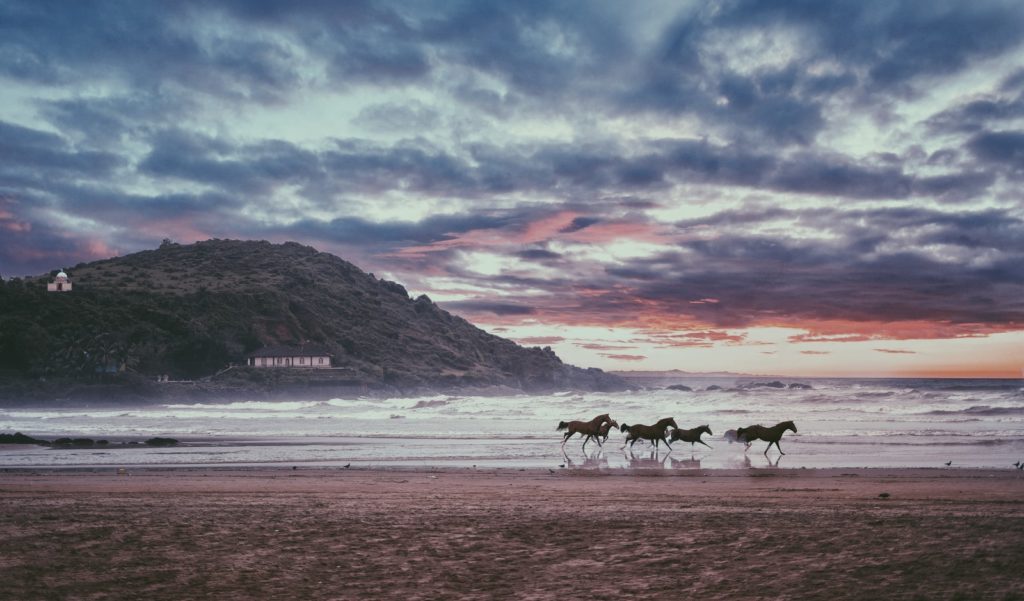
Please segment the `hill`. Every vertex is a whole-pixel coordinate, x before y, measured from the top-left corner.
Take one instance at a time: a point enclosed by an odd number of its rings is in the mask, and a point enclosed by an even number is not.
[[[380,279],[337,257],[296,243],[274,244],[263,241],[210,240],[189,245],[166,243],[157,249],[75,266],[70,272],[74,291],[48,294],[45,284],[52,275],[9,281],[0,286],[0,369],[8,381],[47,378],[64,382],[115,385],[155,381],[160,373],[179,381],[204,378],[211,388],[245,391],[308,386],[398,390],[501,386],[527,391],[563,389],[619,390],[629,387],[622,379],[595,369],[582,369],[564,364],[549,348],[526,348],[482,330],[437,306],[425,295],[412,300],[402,285]],[[328,348],[338,369],[327,371],[239,368],[212,377],[230,364],[241,364],[249,352],[271,345],[297,345],[308,341]]]

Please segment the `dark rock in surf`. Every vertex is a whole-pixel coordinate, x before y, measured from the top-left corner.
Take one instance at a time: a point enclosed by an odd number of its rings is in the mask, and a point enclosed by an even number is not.
[[[666,387],[666,390],[672,390],[688,392],[693,392],[692,388],[688,386],[680,384],[671,385]]]

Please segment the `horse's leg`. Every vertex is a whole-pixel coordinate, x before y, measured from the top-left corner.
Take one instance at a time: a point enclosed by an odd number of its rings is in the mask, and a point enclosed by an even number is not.
[[[667,439],[663,437],[662,439],[671,452],[672,448]]]
[[[703,441],[701,439],[700,441],[696,441],[703,445],[709,448],[714,448],[712,447]]]
[[[780,453],[780,455],[785,455],[785,453],[781,451],[781,448],[779,444],[779,441],[776,441],[775,444]]]
[[[769,451],[771,447],[773,443],[774,442],[769,441],[769,443],[764,453],[764,454],[767,458],[768,449]]]

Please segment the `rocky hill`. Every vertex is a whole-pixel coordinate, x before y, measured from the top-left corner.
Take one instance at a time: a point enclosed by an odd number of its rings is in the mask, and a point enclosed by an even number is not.
[[[45,285],[52,275],[8,281],[0,288],[0,372],[8,379],[118,382],[124,380],[155,381],[158,374],[168,374],[172,380],[205,380],[222,388],[243,390],[279,386],[346,386],[404,391],[415,389],[502,386],[528,391],[563,389],[617,390],[629,387],[622,379],[595,369],[582,369],[566,365],[548,348],[526,348],[488,333],[438,307],[425,296],[412,299],[401,285],[380,279],[335,256],[295,243],[276,244],[250,241],[212,240],[189,245],[165,243],[158,249],[76,266],[68,271],[75,289],[69,293],[47,293]],[[296,345],[309,342],[324,346],[333,354],[334,371],[234,369],[216,375],[230,365],[244,363],[246,354],[269,345]]]

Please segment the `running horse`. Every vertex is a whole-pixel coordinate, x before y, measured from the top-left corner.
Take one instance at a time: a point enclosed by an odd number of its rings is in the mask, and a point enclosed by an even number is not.
[[[569,438],[578,433],[586,437],[583,444],[584,451],[586,443],[592,438],[599,435],[600,429],[603,423],[612,421],[608,414],[602,414],[587,422],[581,421],[559,422],[556,431],[566,430],[563,440],[562,446],[564,447]],[[600,447],[601,441],[597,440]]]
[[[626,439],[622,448],[624,450],[627,442],[631,448],[639,438],[649,440],[657,447],[662,440],[671,451],[671,446],[666,438],[666,432],[669,427],[678,428],[673,417],[660,419],[655,425],[651,426],[639,424],[629,425],[624,423],[620,426],[620,430],[627,433]]]
[[[599,445],[607,441],[611,428],[618,428],[619,424],[614,420],[611,420],[604,423],[600,426],[596,435],[587,435],[587,440],[593,437],[599,441]]]
[[[786,454],[780,450],[779,442],[785,431],[790,430],[797,434],[797,429],[793,421],[783,421],[771,427],[766,427],[759,425],[755,425],[744,428],[739,428],[736,430],[737,438],[747,443],[747,449],[756,440],[763,440],[769,443],[764,453],[766,457],[773,443],[782,455]]]
[[[671,432],[670,441],[676,441],[691,442],[691,447],[697,442],[709,448],[713,448],[701,439],[701,435],[705,433],[709,435],[714,435],[707,424],[692,429],[686,430],[676,429]]]

